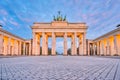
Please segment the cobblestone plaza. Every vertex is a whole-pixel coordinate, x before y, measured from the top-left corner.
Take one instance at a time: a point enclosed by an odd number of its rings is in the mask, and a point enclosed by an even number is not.
[[[0,61],[0,79],[3,80],[120,80],[120,59],[114,58],[96,57],[78,56],[34,56],[28,57],[29,56],[25,57],[21,57],[5,58],[1,58]]]
[[[120,0],[18,0],[0,0],[0,80],[120,80],[120,9]]]

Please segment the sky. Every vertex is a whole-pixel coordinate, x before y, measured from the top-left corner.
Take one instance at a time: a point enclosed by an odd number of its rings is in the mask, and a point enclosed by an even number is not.
[[[32,26],[34,22],[49,22],[53,21],[53,16],[58,14],[56,13],[60,10],[62,14],[67,16],[67,21],[70,22],[85,22],[87,25],[88,26],[86,38],[89,39],[94,39],[110,31],[115,29],[117,24],[120,24],[120,0],[0,0],[0,24],[4,27],[2,28],[8,31],[25,39],[31,39],[32,37],[32,33],[31,26]],[[60,45],[57,47],[57,51],[58,49],[61,53],[63,51],[62,48],[64,46],[59,44],[63,43],[63,39],[59,39],[58,37],[57,41],[57,45]],[[68,46],[70,46],[70,42],[69,42],[68,41]],[[48,41],[51,43],[51,40]],[[50,43],[49,46],[51,45]],[[69,40],[70,41],[70,38]]]

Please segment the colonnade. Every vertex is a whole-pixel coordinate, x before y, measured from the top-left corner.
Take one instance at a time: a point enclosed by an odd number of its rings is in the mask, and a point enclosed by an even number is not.
[[[32,54],[39,55],[40,55],[40,44],[42,44],[42,53],[41,51],[42,55],[48,55],[48,38],[51,37],[52,37],[52,49],[51,47],[52,51],[51,49],[51,55],[56,55],[56,45],[57,47],[56,42],[56,37],[60,37],[55,33],[59,33],[58,34],[61,32],[51,32],[47,33],[49,32],[45,32],[37,33],[33,32],[33,44],[32,51],[33,49]],[[63,53],[64,51],[63,55],[68,55],[67,52],[67,47],[68,49],[67,42],[67,38],[70,37],[71,39],[71,55],[78,55],[77,52],[77,37],[79,40],[79,47],[78,45],[79,49],[79,55],[86,55],[86,38],[85,40],[86,33],[71,32],[62,32],[63,35],[62,36],[64,39],[64,43],[63,41],[64,46],[64,50]],[[40,43],[40,39],[42,38],[42,43]],[[72,35],[67,35],[70,34]]]
[[[30,53],[30,51],[29,52],[28,49],[30,44],[29,44],[23,40],[22,40],[10,35],[8,35],[4,34],[6,35],[0,34],[0,55],[14,56],[25,55],[29,55]],[[29,51],[30,49],[31,50],[30,48]]]
[[[108,37],[105,38],[98,41],[95,41],[93,45],[94,45],[94,50],[93,48],[94,52],[94,55],[105,55],[105,56],[109,55],[113,56],[114,55],[120,55],[120,34],[118,34]]]

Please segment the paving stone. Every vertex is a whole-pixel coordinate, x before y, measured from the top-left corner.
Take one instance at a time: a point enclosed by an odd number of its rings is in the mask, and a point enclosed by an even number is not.
[[[29,57],[5,58],[0,59],[0,80],[120,80],[120,75],[119,77],[120,71],[120,59],[104,58],[100,57],[96,57],[78,56],[33,56]]]

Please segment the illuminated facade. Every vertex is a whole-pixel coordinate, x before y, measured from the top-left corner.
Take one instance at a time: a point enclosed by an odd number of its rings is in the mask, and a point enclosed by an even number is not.
[[[67,39],[68,37],[71,38],[71,55],[86,55],[86,33],[87,27],[85,23],[69,23],[65,21],[54,21],[50,23],[34,23],[33,27],[32,25],[33,37],[33,41],[32,54],[36,55],[40,55],[40,48],[40,44],[42,44],[42,52],[41,52],[42,54],[41,55],[48,55],[48,38],[51,37],[52,39],[52,52],[51,50],[52,54],[50,55],[56,55],[56,38],[59,37],[63,37],[64,41],[63,43],[64,45],[64,51],[63,55],[68,55],[67,52]],[[77,38],[79,39],[78,42],[79,54],[77,54]],[[42,38],[42,43],[40,43],[40,39]]]
[[[62,18],[58,18],[58,20],[56,19],[58,21],[54,21],[50,23],[34,23],[34,25],[32,27],[33,35],[33,39],[31,40],[25,40],[6,31],[1,28],[0,29],[0,55],[37,55],[35,56],[42,55],[48,55],[48,38],[51,37],[52,39],[52,44],[51,55],[56,55],[56,38],[59,37],[63,37],[64,41],[63,43],[64,45],[64,51],[63,55],[68,55],[67,52],[68,49],[67,44],[67,39],[68,37],[71,38],[71,55],[87,55],[86,52],[86,35],[87,27],[85,23],[69,23],[65,21],[63,20],[61,21]],[[77,53],[77,40],[78,42],[79,53]],[[42,44],[42,50],[40,50],[40,44]],[[42,43],[40,43],[40,40],[42,40]],[[43,52],[40,52],[41,51]]]
[[[30,43],[31,45],[31,40],[25,40],[21,38],[6,31],[1,28],[0,29],[0,55],[10,56],[23,55],[31,55],[31,46]]]
[[[88,54],[90,54],[92,50],[92,54],[90,55],[94,55],[109,56],[116,56],[120,55],[120,27],[112,31],[107,33],[108,34],[103,35],[88,43],[89,51],[88,49]]]
[[[56,55],[56,39],[57,37],[61,37],[64,39],[63,44],[64,44],[64,48],[63,55],[68,55],[67,49],[68,50],[67,42],[67,38],[71,38],[71,55],[89,55],[112,56],[116,55],[116,56],[120,55],[120,27],[108,33],[97,38],[93,40],[86,40],[86,33],[87,27],[85,23],[69,23],[65,21],[54,21],[50,23],[34,23],[32,27],[33,37],[33,39],[29,40],[25,40],[4,30],[1,27],[0,30],[0,55],[7,55],[11,56],[18,55],[16,56],[25,55],[37,55],[35,56],[44,55],[48,56],[48,38],[50,38],[51,36],[52,40],[51,55]],[[42,45],[41,48],[43,50],[40,50],[40,45]],[[78,54],[77,51],[77,47],[78,49]],[[78,42],[78,47],[77,45]],[[42,43],[41,41],[42,39]]]

